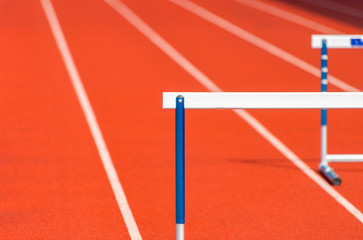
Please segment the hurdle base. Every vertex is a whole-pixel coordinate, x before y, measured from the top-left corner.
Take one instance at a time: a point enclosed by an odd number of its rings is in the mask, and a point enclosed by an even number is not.
[[[176,240],[184,240],[184,224],[176,224]]]
[[[342,181],[340,177],[335,173],[333,169],[326,164],[322,164],[321,166],[320,164],[319,170],[320,172],[331,184],[336,186],[341,185]]]
[[[330,154],[326,155],[326,160],[329,162],[363,162],[363,154]]]

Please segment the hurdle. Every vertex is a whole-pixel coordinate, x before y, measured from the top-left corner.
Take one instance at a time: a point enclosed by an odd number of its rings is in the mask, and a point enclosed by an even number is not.
[[[313,48],[321,48],[321,92],[327,92],[328,78],[328,68],[327,64],[328,58],[328,48],[335,48],[340,49],[345,48],[349,49],[356,48],[363,48],[363,35],[312,35],[311,44]],[[363,154],[327,154],[327,109],[321,109],[321,161],[319,167],[320,172],[326,177],[331,184],[336,185],[340,185],[342,181],[341,179],[334,171],[329,165],[329,162],[363,162]]]
[[[163,92],[163,109],[175,109],[175,174],[176,188],[175,192],[176,200],[175,210],[176,216],[176,240],[184,240],[185,208],[185,109],[343,109],[347,108],[352,109],[363,109],[363,92],[332,92],[328,93],[312,92],[285,92],[281,93],[277,92],[265,92],[261,93],[251,92],[245,93],[231,92]]]

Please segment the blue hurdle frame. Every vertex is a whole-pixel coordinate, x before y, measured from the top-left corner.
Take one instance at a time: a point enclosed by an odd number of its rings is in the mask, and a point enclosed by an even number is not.
[[[163,93],[163,109],[175,109],[175,154],[176,206],[175,212],[176,214],[176,240],[184,240],[185,208],[185,109],[325,109],[334,108],[338,109],[351,108],[356,108],[363,109],[363,93],[360,92],[352,93],[341,92],[337,93],[322,93],[318,92],[290,93],[285,92],[281,93],[251,93],[235,93],[216,92],[202,93]]]
[[[319,166],[319,169],[323,176],[327,178],[329,182],[330,182],[334,185],[341,185],[341,179],[334,171],[329,165],[327,159],[327,109],[321,109],[321,162]],[[327,51],[327,44],[325,39],[322,40],[321,57],[321,92],[327,92],[328,78],[327,79],[328,71],[328,67],[327,62],[328,58]]]
[[[180,95],[176,97],[175,123],[175,166],[176,188],[176,240],[183,240],[184,238],[185,209],[185,118],[184,97]]]
[[[333,185],[339,185],[342,183],[342,179],[335,173],[333,169],[329,166],[329,162],[363,162],[363,154],[328,154],[327,149],[327,109],[322,109],[321,112],[321,162],[320,160],[319,170],[324,177]],[[329,44],[326,42],[329,41],[333,48],[363,48],[363,41],[362,39],[363,35],[320,35],[321,39],[321,92],[327,92],[328,80],[328,50]],[[312,44],[314,49],[316,41]],[[312,41],[314,42],[314,38]]]

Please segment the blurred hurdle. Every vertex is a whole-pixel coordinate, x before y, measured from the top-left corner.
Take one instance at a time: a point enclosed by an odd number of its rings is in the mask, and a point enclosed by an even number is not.
[[[321,48],[321,92],[327,92],[328,77],[328,71],[327,62],[328,58],[327,51],[328,48],[363,48],[363,35],[312,35],[312,39],[311,43],[313,48]],[[342,180],[334,171],[329,165],[329,162],[363,162],[363,154],[327,154],[327,110],[322,108],[321,113],[321,162],[319,166],[320,172],[334,185],[340,185]]]
[[[276,92],[270,93],[266,92],[262,93],[212,92],[203,93],[197,92],[191,93],[185,92],[181,93],[171,92],[163,92],[163,109],[175,109],[175,162],[176,184],[176,240],[184,240],[185,208],[185,115],[185,109],[327,109],[332,108],[336,109],[355,108],[363,108],[363,92],[346,92],[330,93],[310,92],[280,93]]]

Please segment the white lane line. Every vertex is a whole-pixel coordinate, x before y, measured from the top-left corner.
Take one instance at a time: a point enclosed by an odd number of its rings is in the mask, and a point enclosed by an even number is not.
[[[258,0],[251,1],[249,0],[233,0],[239,3],[250,7],[261,11],[283,19],[313,30],[314,30],[320,33],[329,34],[343,34],[343,33],[339,31],[303,17],[287,11],[266,3],[262,2]]]
[[[113,190],[117,202],[130,236],[132,240],[140,240],[142,239],[128,203],[125,194],[114,166],[95,115],[88,97],[83,85],[65,38],[53,6],[50,0],[40,0],[58,47],[72,83],[78,99],[93,137],[109,181]]]
[[[314,66],[291,54],[258,37],[252,34],[232,23],[195,4],[187,0],[183,1],[179,0],[169,0],[169,1],[202,18],[215,25],[240,38],[258,47],[283,60],[319,78],[321,74],[320,69],[315,67]],[[350,91],[355,92],[360,90],[331,75],[329,75],[329,82],[339,88],[345,91]]]
[[[304,2],[305,2],[309,4],[318,6],[338,12],[348,15],[363,19],[363,11],[355,8],[351,7],[338,3],[332,1],[324,0],[317,0],[312,1],[310,0],[298,0]]]
[[[190,62],[171,45],[124,4],[118,0],[103,0],[106,2],[117,12],[156,46],[205,87],[210,91],[221,91],[223,90],[219,87],[210,79]],[[266,127],[250,114],[247,111],[238,109],[233,111],[244,120],[264,138],[278,150],[282,154],[294,164],[334,199],[345,208],[361,222],[363,223],[363,214],[353,205],[308,166],[283,143],[266,128]]]
[[[150,27],[140,18],[122,2],[117,0],[103,0],[107,3],[117,12],[123,17],[132,25],[144,35],[153,43],[159,48],[166,54],[175,61],[192,76],[196,76],[200,80],[202,84],[212,91],[223,91],[218,87],[211,81],[207,77],[176,50],[172,46]]]

